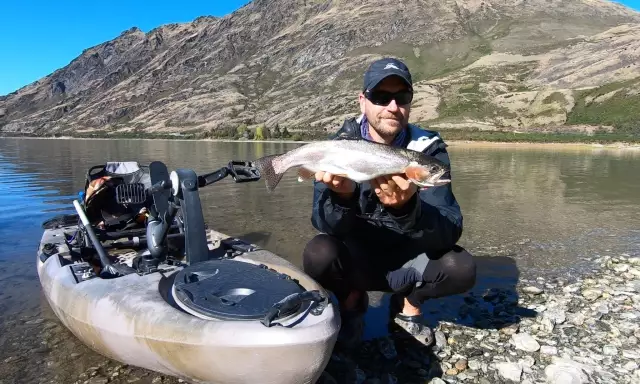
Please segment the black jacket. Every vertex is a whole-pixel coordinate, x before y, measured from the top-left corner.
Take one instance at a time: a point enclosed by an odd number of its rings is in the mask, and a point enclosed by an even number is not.
[[[456,243],[462,234],[463,220],[461,210],[453,194],[451,184],[420,190],[399,210],[383,206],[368,182],[359,183],[352,199],[343,200],[323,183],[314,181],[314,191],[313,208],[311,221],[314,227],[321,232],[341,238],[350,237],[370,242],[374,241],[387,246],[411,241],[426,253],[441,253],[449,251]],[[341,128],[331,139],[350,138],[362,138],[359,124],[354,117],[346,120]],[[422,152],[449,164],[450,162],[445,143],[439,137]],[[407,147],[411,139],[409,134],[403,146]],[[425,131],[428,135],[437,136],[437,132]]]

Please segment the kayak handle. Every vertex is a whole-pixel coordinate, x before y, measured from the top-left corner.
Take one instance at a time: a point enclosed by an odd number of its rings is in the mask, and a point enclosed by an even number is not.
[[[273,326],[273,321],[283,312],[288,312],[296,307],[301,305],[305,302],[314,302],[321,303],[326,300],[317,289],[312,291],[307,291],[300,293],[290,295],[279,302],[273,305],[269,311],[261,321],[264,326],[269,327]],[[313,314],[318,315],[321,313],[315,312]]]
[[[255,181],[260,180],[260,173],[253,163],[245,161],[232,160],[225,166],[220,169],[208,174],[198,176],[198,186],[203,187],[217,182],[230,175],[236,183]]]
[[[261,176],[259,171],[252,162],[232,160],[225,166],[213,172],[206,174],[197,176],[198,186],[201,188],[219,181],[230,175],[236,183],[255,181],[259,180]],[[153,193],[172,188],[172,180],[163,180],[152,185],[149,191],[153,194]]]

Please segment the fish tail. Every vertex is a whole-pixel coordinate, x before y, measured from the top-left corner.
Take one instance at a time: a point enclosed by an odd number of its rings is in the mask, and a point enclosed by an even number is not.
[[[278,166],[280,162],[278,158],[282,155],[275,154],[277,155],[268,155],[260,158],[254,161],[254,163],[260,172],[261,176],[265,181],[267,189],[270,193],[274,190],[280,181],[286,170],[286,169],[283,170]]]

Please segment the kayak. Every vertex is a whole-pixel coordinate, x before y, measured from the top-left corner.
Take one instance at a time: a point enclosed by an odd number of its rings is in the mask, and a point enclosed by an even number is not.
[[[79,201],[73,201],[79,215],[60,216],[43,224],[44,231],[37,254],[37,270],[44,295],[57,317],[76,337],[93,350],[113,360],[176,377],[192,383],[244,383],[285,384],[316,383],[328,363],[340,326],[336,304],[322,287],[297,267],[278,255],[257,246],[198,225],[192,210],[183,206],[179,219],[163,225],[164,252],[156,253],[157,240],[154,236],[153,218],[147,215],[141,228],[119,230],[114,233],[91,222]],[[161,201],[168,195],[155,182],[156,190],[150,192],[161,212],[165,207]],[[184,257],[172,257],[167,253],[167,239],[181,238],[176,247]],[[192,244],[200,232],[207,241],[203,251]],[[177,182],[179,175],[171,174],[171,181]],[[127,172],[139,170],[129,164]],[[189,253],[200,254],[194,259],[189,259]],[[176,230],[166,229],[180,222]],[[189,187],[188,180],[179,184]]]

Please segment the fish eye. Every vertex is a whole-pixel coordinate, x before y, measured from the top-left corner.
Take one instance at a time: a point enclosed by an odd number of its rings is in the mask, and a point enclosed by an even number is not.
[[[439,169],[438,168],[436,165],[432,165],[430,169],[431,172],[434,173],[438,172]]]

